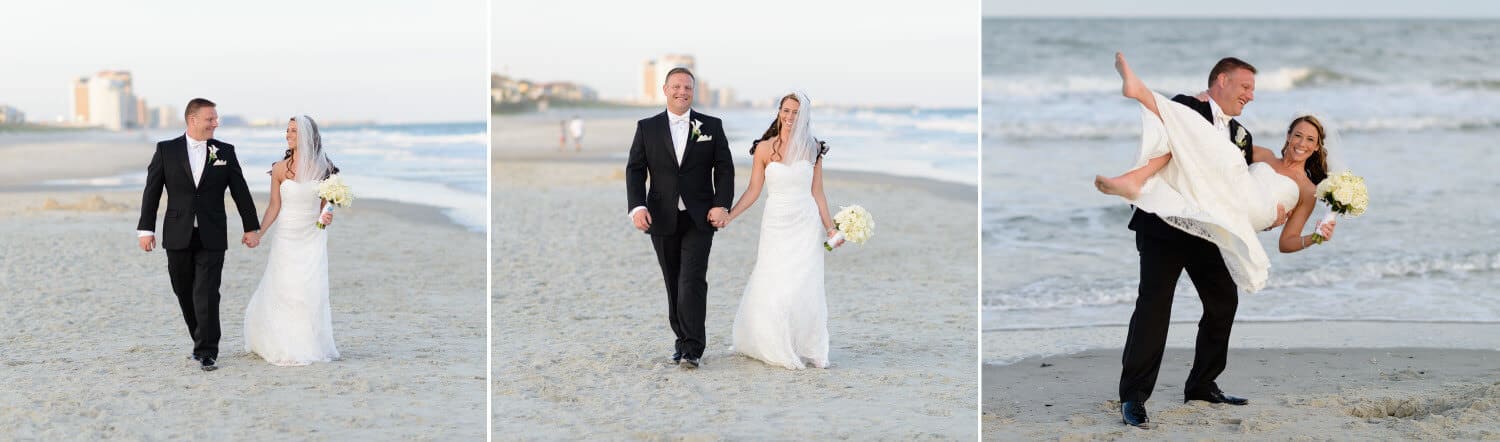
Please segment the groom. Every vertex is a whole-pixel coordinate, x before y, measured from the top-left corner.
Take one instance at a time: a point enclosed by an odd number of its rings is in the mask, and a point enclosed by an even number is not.
[[[224,209],[224,195],[226,188],[233,198],[245,231],[241,243],[252,248],[259,244],[259,225],[253,201],[232,146],[211,138],[220,121],[214,103],[203,98],[195,98],[188,103],[185,114],[186,133],[174,139],[159,142],[148,167],[138,227],[139,247],[149,253],[156,245],[156,215],[164,188],[168,196],[161,245],[166,250],[171,284],[194,344],[192,355],[204,371],[215,371],[220,337],[219,310],[221,274],[227,242],[227,224]]]
[[[706,345],[706,271],[714,231],[727,225],[734,183],[734,166],[720,119],[693,111],[695,77],[688,69],[679,67],[667,72],[663,92],[667,99],[666,111],[638,122],[626,167],[626,179],[629,215],[636,228],[650,235],[664,279],[669,303],[669,321],[676,338],[672,361],[690,369],[698,367]]]
[[[1209,241],[1176,229],[1153,214],[1136,209],[1128,227],[1136,232],[1136,243],[1140,258],[1138,297],[1130,323],[1123,355],[1123,368],[1119,384],[1122,418],[1126,424],[1139,426],[1149,421],[1144,404],[1153,391],[1165,348],[1174,291],[1181,274],[1185,269],[1196,288],[1203,305],[1191,371],[1185,385],[1185,401],[1195,400],[1236,405],[1248,404],[1248,400],[1223,393],[1214,381],[1226,368],[1230,333],[1236,310],[1238,290],[1217,247]],[[1210,72],[1206,96],[1177,95],[1171,100],[1194,109],[1240,149],[1247,164],[1251,163],[1253,142],[1249,132],[1234,119],[1254,97],[1256,68],[1230,56],[1219,61]],[[1286,212],[1279,207],[1275,228],[1285,222]]]

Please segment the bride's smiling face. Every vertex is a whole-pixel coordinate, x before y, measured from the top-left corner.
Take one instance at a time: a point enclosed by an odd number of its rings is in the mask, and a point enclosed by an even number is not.
[[[295,120],[288,121],[286,132],[286,137],[288,149],[296,149],[298,141],[298,132]]]
[[[782,99],[778,117],[781,127],[785,130],[789,130],[794,127],[795,122],[800,108],[800,103],[793,99]]]
[[[1287,136],[1286,148],[1283,154],[1289,161],[1304,162],[1320,149],[1318,131],[1312,124],[1305,121],[1300,121],[1292,127]]]

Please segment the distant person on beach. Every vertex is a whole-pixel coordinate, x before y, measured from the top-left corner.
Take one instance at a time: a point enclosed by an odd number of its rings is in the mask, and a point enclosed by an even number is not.
[[[569,121],[565,119],[559,121],[559,152],[564,151],[567,143],[568,137],[568,131]]]
[[[584,122],[582,118],[575,114],[568,124],[567,129],[568,134],[574,142],[575,146],[575,151],[581,151],[581,142],[584,135]]]

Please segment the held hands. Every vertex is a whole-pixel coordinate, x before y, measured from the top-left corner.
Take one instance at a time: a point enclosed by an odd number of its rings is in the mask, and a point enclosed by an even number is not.
[[[643,209],[635,211],[631,216],[634,226],[639,230],[644,232],[650,228],[652,221],[648,210]]]
[[[721,207],[715,207],[709,211],[707,218],[709,223],[716,228],[725,228],[731,220],[726,210]]]
[[[245,232],[243,236],[241,242],[249,248],[253,248],[257,247],[260,241],[260,231],[254,231],[252,232]]]
[[[141,236],[138,238],[139,242],[139,247],[145,252],[150,252],[154,249],[155,245],[155,239],[154,235],[149,235],[147,236]]]

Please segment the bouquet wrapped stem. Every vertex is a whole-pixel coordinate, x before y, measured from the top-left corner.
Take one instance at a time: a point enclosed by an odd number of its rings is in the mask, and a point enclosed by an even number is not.
[[[327,213],[332,213],[335,207],[347,207],[352,204],[354,197],[349,187],[344,183],[339,175],[333,174],[319,183],[318,192],[319,197],[328,202],[323,207],[322,212]],[[320,229],[325,229],[326,225],[321,222],[321,213],[318,220],[315,225]]]
[[[1337,175],[1326,178],[1318,184],[1315,194],[1317,198],[1329,205],[1330,211],[1317,226],[1334,221],[1340,216],[1356,217],[1362,215],[1367,209],[1369,200],[1367,188],[1362,177],[1357,176],[1348,170]],[[1320,244],[1326,240],[1319,232],[1313,232],[1312,237],[1313,244]]]

